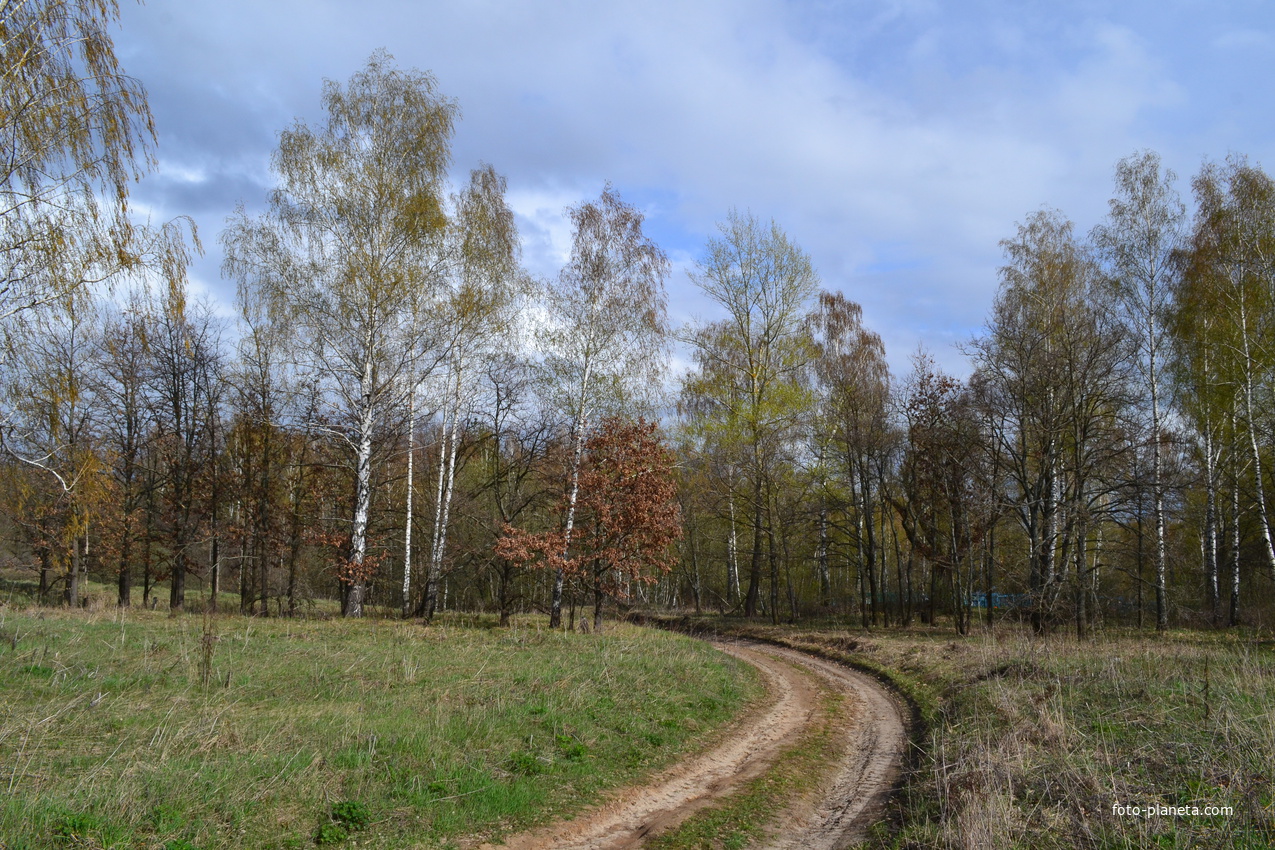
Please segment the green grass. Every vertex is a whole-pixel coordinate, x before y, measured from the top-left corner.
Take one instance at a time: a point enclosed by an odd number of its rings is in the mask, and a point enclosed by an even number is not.
[[[163,612],[71,611],[0,606],[0,845],[10,850],[53,847],[194,848],[339,846],[357,841],[359,847],[433,847],[476,835],[494,837],[576,811],[606,790],[668,764],[696,747],[761,691],[751,669],[687,638],[619,625],[600,637],[551,632],[532,619],[499,630],[484,618],[446,619],[429,628],[394,621],[286,620],[191,615],[170,619]]]
[[[919,708],[921,747],[905,789],[892,804],[893,828],[877,830],[868,846],[911,848],[1013,847],[1018,848],[1267,848],[1275,846],[1275,656],[1270,642],[1228,633],[1175,632],[1165,636],[1112,631],[1088,642],[1062,636],[1039,639],[1014,626],[960,640],[938,629],[881,630],[866,634],[841,628],[778,628],[732,623],[724,628],[826,653],[881,672],[902,688]],[[1137,817],[1112,811],[1115,806],[1231,807],[1231,815],[1178,814]]]

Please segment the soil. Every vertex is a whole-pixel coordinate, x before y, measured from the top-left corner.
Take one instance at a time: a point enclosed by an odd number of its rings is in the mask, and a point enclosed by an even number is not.
[[[834,728],[843,744],[840,757],[811,799],[776,802],[779,815],[760,847],[839,850],[864,839],[867,829],[882,816],[885,803],[900,773],[906,738],[904,715],[898,703],[876,679],[855,670],[790,649],[749,642],[717,642],[718,648],[755,666],[764,678],[769,698],[733,724],[712,749],[673,766],[641,786],[620,789],[604,803],[574,818],[507,838],[502,845],[482,844],[482,850],[584,850],[612,850],[642,846],[646,839],[675,827],[696,811],[713,803],[762,773],[817,720],[821,692],[832,688],[844,695]]]

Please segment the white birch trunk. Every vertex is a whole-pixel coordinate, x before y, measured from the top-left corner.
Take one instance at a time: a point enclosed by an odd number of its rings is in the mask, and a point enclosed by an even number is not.
[[[579,492],[579,474],[582,463],[584,444],[584,432],[587,422],[582,413],[576,418],[575,431],[568,497],[568,507],[564,527],[563,559],[568,558],[573,531],[576,506]],[[561,625],[561,610],[565,576],[564,568],[559,567],[555,572],[551,609],[551,629]]]
[[[1275,580],[1275,547],[1267,513],[1260,453],[1257,437],[1255,416],[1253,406],[1253,363],[1247,326],[1247,313],[1242,292],[1240,294],[1241,339],[1243,347],[1244,365],[1244,379],[1243,383],[1246,421],[1252,457],[1258,512],[1267,562],[1268,573]]]
[[[346,617],[361,617],[367,579],[363,574],[366,553],[367,531],[370,509],[371,492],[372,414],[370,408],[362,412],[356,464],[356,503],[351,542],[349,587],[347,592]]]
[[[1218,560],[1216,469],[1216,462],[1213,435],[1207,422],[1204,429],[1204,448],[1206,471],[1206,498],[1204,546],[1204,562],[1209,592],[1210,605],[1213,624],[1217,625],[1219,612],[1220,596]]]
[[[1044,584],[1048,588],[1055,582],[1057,568],[1057,553],[1061,506],[1061,483],[1057,460],[1053,455],[1052,444],[1050,454],[1049,490],[1046,520],[1047,545],[1045,551]]]
[[[414,436],[415,430],[414,405],[416,392],[412,387],[409,397],[408,436],[406,511],[404,538],[405,542],[402,593],[402,615],[405,619],[411,616],[411,569],[413,509],[414,471]]]
[[[435,515],[431,543],[429,564],[427,569],[424,610],[427,619],[437,607],[438,584],[439,576],[436,565],[442,561],[435,556],[439,551],[442,525],[446,470],[446,460],[448,453],[448,436],[450,432],[447,406],[445,402],[443,409],[442,438],[440,443],[435,506]]]
[[[1232,444],[1231,456],[1232,460],[1232,541],[1230,557],[1230,591],[1228,625],[1233,627],[1239,625],[1240,583],[1240,548],[1241,544],[1240,521],[1240,493],[1238,448],[1235,444],[1237,435],[1237,418],[1233,407],[1231,418]]]
[[[453,411],[452,426],[450,434],[450,445],[447,451],[446,479],[442,497],[439,524],[436,536],[436,545],[432,554],[431,572],[436,578],[441,576],[448,529],[455,471],[455,463],[458,451],[460,413],[460,376],[458,371],[457,378],[457,394]],[[436,610],[432,606],[426,613],[430,619]]]
[[[364,357],[359,398],[360,402],[356,456],[356,498],[351,540],[350,562],[348,566],[345,617],[358,617],[362,615],[363,602],[366,591],[366,578],[364,571],[371,497],[371,462],[373,445],[374,415],[373,405],[374,363],[370,354],[372,347],[371,340],[367,340],[365,350],[369,353]]]
[[[828,558],[828,531],[829,513],[825,502],[820,505],[819,524],[819,539],[817,551],[817,560],[823,605],[831,605],[831,595],[830,576]]]
[[[734,475],[732,470],[730,486],[728,494],[730,521],[729,543],[728,554],[727,593],[729,602],[733,605],[737,603],[740,591],[738,567],[738,552],[736,512],[733,487]]]
[[[573,429],[574,442],[569,482],[567,515],[564,524],[562,557],[565,561],[569,555],[579,491],[579,475],[582,463],[587,422],[586,408],[592,368],[592,361],[586,361],[581,386],[580,397]],[[561,611],[565,574],[564,569],[560,567],[555,572],[553,591],[551,605],[551,629],[561,626]]]
[[[1155,371],[1155,358],[1152,352],[1150,362],[1149,376],[1152,407],[1152,423],[1153,459],[1152,480],[1153,515],[1156,536],[1155,563],[1156,579],[1157,631],[1165,631],[1168,627],[1166,535],[1162,474],[1161,432]]]

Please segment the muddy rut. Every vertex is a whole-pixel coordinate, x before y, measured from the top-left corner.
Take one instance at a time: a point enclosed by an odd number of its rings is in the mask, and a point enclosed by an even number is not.
[[[903,714],[898,704],[878,681],[863,673],[789,649],[751,642],[718,642],[714,646],[755,666],[764,677],[770,699],[736,722],[715,748],[671,767],[644,785],[619,790],[606,802],[573,819],[507,838],[502,845],[482,845],[517,850],[611,850],[642,846],[646,839],[677,826],[687,817],[763,773],[785,749],[794,744],[818,716],[821,694],[828,688],[844,695],[833,728],[842,745],[839,759],[816,794],[800,801],[775,801],[786,806],[761,843],[761,847],[831,850],[852,846],[881,815],[890,790],[899,775],[906,738]]]

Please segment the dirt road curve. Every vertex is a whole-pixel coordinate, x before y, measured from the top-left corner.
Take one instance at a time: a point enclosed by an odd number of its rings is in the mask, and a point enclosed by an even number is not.
[[[880,683],[865,674],[791,650],[755,643],[718,643],[719,648],[756,666],[766,679],[772,700],[738,721],[715,749],[670,768],[647,785],[621,790],[605,804],[574,819],[510,838],[501,846],[513,850],[609,850],[642,846],[645,839],[674,827],[695,812],[762,773],[782,751],[796,741],[816,715],[821,690],[832,688],[844,694],[836,728],[844,743],[841,759],[815,799],[803,801],[784,812],[768,837],[767,847],[833,850],[853,845],[879,816],[899,771],[906,738],[901,710]]]

